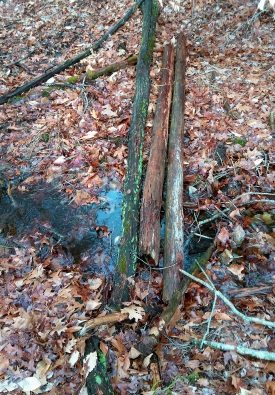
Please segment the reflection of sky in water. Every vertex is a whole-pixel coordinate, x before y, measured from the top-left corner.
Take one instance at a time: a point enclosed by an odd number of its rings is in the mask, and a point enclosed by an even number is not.
[[[121,227],[122,223],[121,216],[121,207],[123,195],[121,191],[117,190],[110,190],[101,192],[100,197],[104,197],[104,202],[106,198],[106,201],[103,208],[96,210],[95,215],[95,224],[98,226],[107,226],[109,231],[112,243],[113,244],[116,237],[121,236]]]
[[[115,264],[118,246],[118,239],[121,233],[121,207],[123,195],[119,189],[115,189],[116,185],[109,182],[104,189],[98,192],[99,204],[87,205],[75,207],[69,203],[64,195],[59,192],[55,185],[41,183],[29,187],[28,191],[13,190],[12,200],[6,192],[0,195],[0,244],[21,243],[21,239],[35,240],[35,247],[37,255],[44,258],[49,256],[52,247],[59,246],[59,253],[65,257],[67,250],[74,258],[74,262],[81,262],[82,258],[87,257],[87,262],[97,263],[97,258],[102,261],[103,255],[107,258],[103,259],[112,271]],[[44,234],[48,241],[48,248],[44,248],[43,241]],[[9,243],[6,238],[9,237]]]

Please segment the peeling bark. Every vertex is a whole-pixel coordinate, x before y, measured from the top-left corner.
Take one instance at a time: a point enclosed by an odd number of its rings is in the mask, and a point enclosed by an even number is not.
[[[184,85],[186,58],[186,42],[183,33],[180,33],[177,42],[175,68],[175,80],[174,84],[170,131],[169,138],[167,181],[166,211],[165,222],[164,262],[164,274],[163,297],[163,301],[169,301],[181,280],[180,269],[182,269],[184,264],[183,229],[183,151],[184,113],[185,91]]]
[[[160,244],[160,212],[162,204],[162,195],[165,171],[169,120],[172,95],[174,68],[174,50],[172,44],[169,44],[164,47],[162,69],[162,74],[161,85],[157,103],[153,129],[153,135],[149,160],[148,162],[144,188],[140,219],[140,227],[139,248],[141,254],[151,255],[157,265],[158,261]]]

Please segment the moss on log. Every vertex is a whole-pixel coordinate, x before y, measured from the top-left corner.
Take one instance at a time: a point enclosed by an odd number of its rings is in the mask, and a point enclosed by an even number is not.
[[[98,50],[104,42],[122,26],[123,26],[137,8],[141,5],[144,0],[137,0],[135,4],[131,7],[119,21],[115,24],[90,48],[70,59],[69,59],[60,65],[40,76],[20,87],[15,89],[0,97],[0,105],[5,103],[14,96],[19,95],[28,91],[33,88],[42,84],[55,75],[70,67],[85,58],[92,54],[92,51]]]
[[[115,306],[119,306],[122,301],[128,301],[130,294],[130,286],[127,279],[135,274],[138,237],[139,211],[140,203],[140,189],[142,170],[142,154],[144,134],[148,108],[150,89],[150,65],[152,60],[153,50],[155,39],[155,31],[158,12],[158,7],[156,2],[151,0],[145,0],[142,6],[143,17],[142,38],[139,56],[136,71],[136,89],[131,122],[128,139],[128,166],[124,186],[124,196],[122,208],[122,234],[114,280],[114,287],[112,297],[112,301]]]

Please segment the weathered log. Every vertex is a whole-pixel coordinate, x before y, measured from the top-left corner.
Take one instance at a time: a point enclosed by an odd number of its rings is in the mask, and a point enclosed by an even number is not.
[[[131,65],[135,65],[137,62],[138,57],[134,55],[135,56],[131,56],[126,59],[119,62],[114,63],[105,67],[95,70],[88,70],[85,75],[85,81],[90,81],[96,79],[101,76],[106,75],[106,76],[111,74],[117,71],[125,68]]]
[[[164,321],[166,325],[168,324],[175,313],[177,308],[182,302],[182,298],[192,280],[188,277],[184,277],[176,289],[173,295],[170,299],[168,304],[166,308],[162,313],[161,317]],[[195,263],[191,267],[189,271],[192,275],[197,276],[201,272],[201,268],[205,268],[206,265],[215,249],[215,242],[203,253],[202,253]]]
[[[157,102],[153,128],[153,134],[151,147],[144,186],[140,218],[139,249],[141,254],[151,255],[157,265],[158,261],[160,244],[160,212],[162,204],[162,195],[165,171],[166,157],[168,134],[169,119],[171,103],[174,71],[174,50],[172,44],[169,44],[164,47],[162,67],[162,75],[159,95]]]
[[[117,265],[114,277],[114,287],[112,297],[113,304],[118,307],[121,302],[129,299],[130,289],[128,278],[134,275],[136,268],[136,261],[138,238],[139,210],[140,204],[140,189],[142,170],[142,154],[144,131],[147,115],[150,90],[150,65],[152,60],[153,50],[155,39],[155,31],[158,12],[158,7],[156,2],[151,0],[145,0],[142,5],[143,17],[142,37],[141,46],[136,71],[136,91],[133,106],[132,118],[128,138],[128,166],[124,186],[124,197],[122,207],[122,234],[120,247],[118,253]]]
[[[17,95],[20,95],[41,84],[62,71],[77,63],[83,59],[91,55],[93,50],[94,51],[98,50],[104,42],[122,26],[123,26],[137,8],[141,5],[144,0],[137,0],[135,4],[126,12],[124,16],[105,33],[97,42],[88,49],[49,71],[20,87],[15,89],[0,97],[0,105],[5,103],[11,98]]]
[[[173,93],[171,120],[169,139],[167,176],[166,210],[165,221],[164,261],[164,273],[163,296],[163,301],[169,301],[179,284],[181,279],[179,270],[183,268],[184,260],[183,235],[183,143],[184,121],[185,88],[184,86],[186,59],[186,41],[183,33],[180,33],[177,40],[175,68],[175,77]]]

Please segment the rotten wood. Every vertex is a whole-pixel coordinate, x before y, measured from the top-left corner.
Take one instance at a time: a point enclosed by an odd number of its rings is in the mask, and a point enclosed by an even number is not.
[[[15,89],[0,97],[0,105],[5,103],[11,98],[26,92],[35,87],[42,84],[55,75],[66,69],[79,62],[83,59],[91,55],[93,51],[98,50],[104,42],[122,26],[125,24],[125,23],[139,6],[141,5],[144,0],[137,0],[135,4],[131,7],[119,21],[115,24],[94,44],[90,48],[70,59],[58,66],[20,87]]]
[[[156,266],[158,262],[160,243],[160,212],[162,204],[162,195],[165,171],[168,131],[170,110],[172,97],[172,93],[174,69],[174,50],[172,44],[167,44],[164,48],[162,64],[162,75],[160,89],[156,107],[156,112],[154,120],[152,141],[150,155],[148,163],[144,186],[143,195],[140,218],[139,249],[141,254],[150,255],[155,261]]]
[[[121,302],[129,300],[131,286],[128,279],[135,274],[138,239],[139,209],[140,203],[140,190],[142,170],[142,154],[144,134],[144,130],[146,122],[150,91],[150,65],[152,60],[156,23],[158,15],[158,9],[157,2],[150,0],[145,0],[141,7],[144,15],[143,20],[141,46],[136,71],[136,90],[128,139],[128,157],[127,161],[128,165],[124,186],[124,195],[122,207],[122,232],[121,243],[119,249],[116,269],[114,277],[114,286],[112,296],[112,302],[114,306],[119,307]]]
[[[184,122],[185,86],[186,48],[186,41],[183,33],[180,33],[177,40],[175,68],[175,77],[173,95],[169,141],[168,156],[167,179],[166,209],[165,222],[164,260],[163,293],[163,301],[169,301],[179,285],[182,277],[179,270],[183,268],[184,262],[183,233],[183,144]]]

